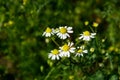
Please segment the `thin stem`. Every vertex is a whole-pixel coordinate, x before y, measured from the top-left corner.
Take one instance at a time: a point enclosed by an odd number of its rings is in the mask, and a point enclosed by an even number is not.
[[[83,42],[79,39],[78,39],[75,45],[76,46],[81,42]]]
[[[49,72],[45,78],[43,79],[46,80],[47,80],[50,76],[52,72],[57,68],[53,67]],[[59,61],[56,66],[58,68],[60,63]]]
[[[91,26],[89,26],[92,32],[95,32]]]
[[[97,36],[96,35],[95,41],[98,48],[101,48],[101,46],[99,46],[100,42]]]
[[[113,67],[112,58],[109,54],[110,66],[111,70],[113,70]]]
[[[45,78],[44,80],[47,80],[51,74],[55,69],[55,67],[53,67],[49,72]]]
[[[59,47],[60,47],[58,43],[52,38],[51,38],[54,43]]]
[[[97,28],[95,28],[95,33],[97,33]]]
[[[70,62],[70,70],[72,70],[72,64],[71,57],[69,58]]]

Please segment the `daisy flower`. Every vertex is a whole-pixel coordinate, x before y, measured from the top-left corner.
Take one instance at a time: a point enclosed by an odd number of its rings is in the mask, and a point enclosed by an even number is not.
[[[97,33],[91,33],[88,31],[84,31],[83,34],[79,34],[82,35],[78,38],[81,39],[82,39],[86,41],[90,41],[92,37],[93,39],[94,37],[96,34]]]
[[[61,39],[67,39],[65,38],[70,37],[69,33],[73,33],[72,27],[68,27],[66,26],[64,27],[59,27],[59,29],[57,33],[57,36]]]
[[[88,53],[88,51],[84,49],[84,46],[80,46],[82,47],[76,47],[78,48],[77,52],[75,56],[83,56],[84,53]]]
[[[52,37],[50,36],[54,34],[53,31],[55,29],[50,29],[48,26],[42,36],[48,37]]]
[[[60,48],[59,52],[60,50],[60,56],[63,57],[70,57],[70,53],[74,53],[75,52],[75,48],[73,47],[74,43],[70,42],[72,43],[69,42],[68,44],[65,44],[61,47]]]
[[[53,60],[57,59],[58,61],[60,59],[59,52],[59,50],[58,49],[54,49],[53,51],[52,49],[50,54],[49,52],[48,58],[51,58]]]

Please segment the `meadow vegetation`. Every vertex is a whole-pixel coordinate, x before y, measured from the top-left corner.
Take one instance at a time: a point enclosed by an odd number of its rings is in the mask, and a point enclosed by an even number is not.
[[[0,80],[119,80],[120,78],[120,20],[120,0],[0,0]],[[65,35],[61,35],[65,33]]]

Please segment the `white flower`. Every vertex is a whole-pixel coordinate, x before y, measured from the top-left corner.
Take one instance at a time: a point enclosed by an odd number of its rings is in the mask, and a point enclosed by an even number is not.
[[[70,42],[72,43],[69,42],[68,44],[65,44],[61,47],[60,48],[59,52],[60,50],[60,56],[63,57],[70,57],[70,53],[74,53],[75,52],[75,48],[73,47],[74,43]]]
[[[53,31],[55,29],[50,29],[48,26],[42,36],[48,37],[52,37],[50,36],[54,34]]]
[[[48,58],[51,58],[53,60],[57,59],[58,61],[60,59],[59,52],[59,50],[55,49],[50,51],[52,52],[50,54],[49,52]]]
[[[84,53],[88,53],[88,50],[84,50],[84,46],[80,46],[82,47],[76,47],[78,48],[77,52],[75,56],[83,56]]]
[[[86,41],[90,41],[92,37],[93,39],[94,37],[96,34],[97,33],[91,33],[88,31],[84,31],[83,34],[79,34],[82,35],[78,38],[81,39],[82,39]]]
[[[65,38],[70,37],[69,33],[73,33],[72,27],[68,27],[66,26],[64,27],[59,27],[59,29],[57,33],[57,36],[61,39],[67,39]]]

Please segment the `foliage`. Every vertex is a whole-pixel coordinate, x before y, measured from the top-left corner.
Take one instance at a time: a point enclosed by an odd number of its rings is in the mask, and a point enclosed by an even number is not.
[[[120,79],[119,77],[120,73],[120,37],[119,39],[120,31],[120,12],[120,0],[0,0],[0,80],[41,80],[45,79],[52,80],[98,80],[102,79],[105,80],[116,80]],[[56,60],[52,60],[48,59],[48,53],[55,47],[56,47],[55,43],[51,40],[42,36],[43,32],[48,27],[55,28],[60,26],[72,26],[74,31],[74,35],[71,35],[73,39],[81,33],[86,30],[91,30],[90,26],[97,31],[97,40],[94,40],[89,44],[88,49],[92,48],[96,49],[91,53],[89,49],[89,54],[82,57],[78,57],[78,61],[73,61],[68,58],[60,61]],[[96,22],[100,25],[97,27],[92,26],[93,22]],[[87,26],[83,23],[88,20],[89,24]],[[56,39],[60,45],[62,40]]]

